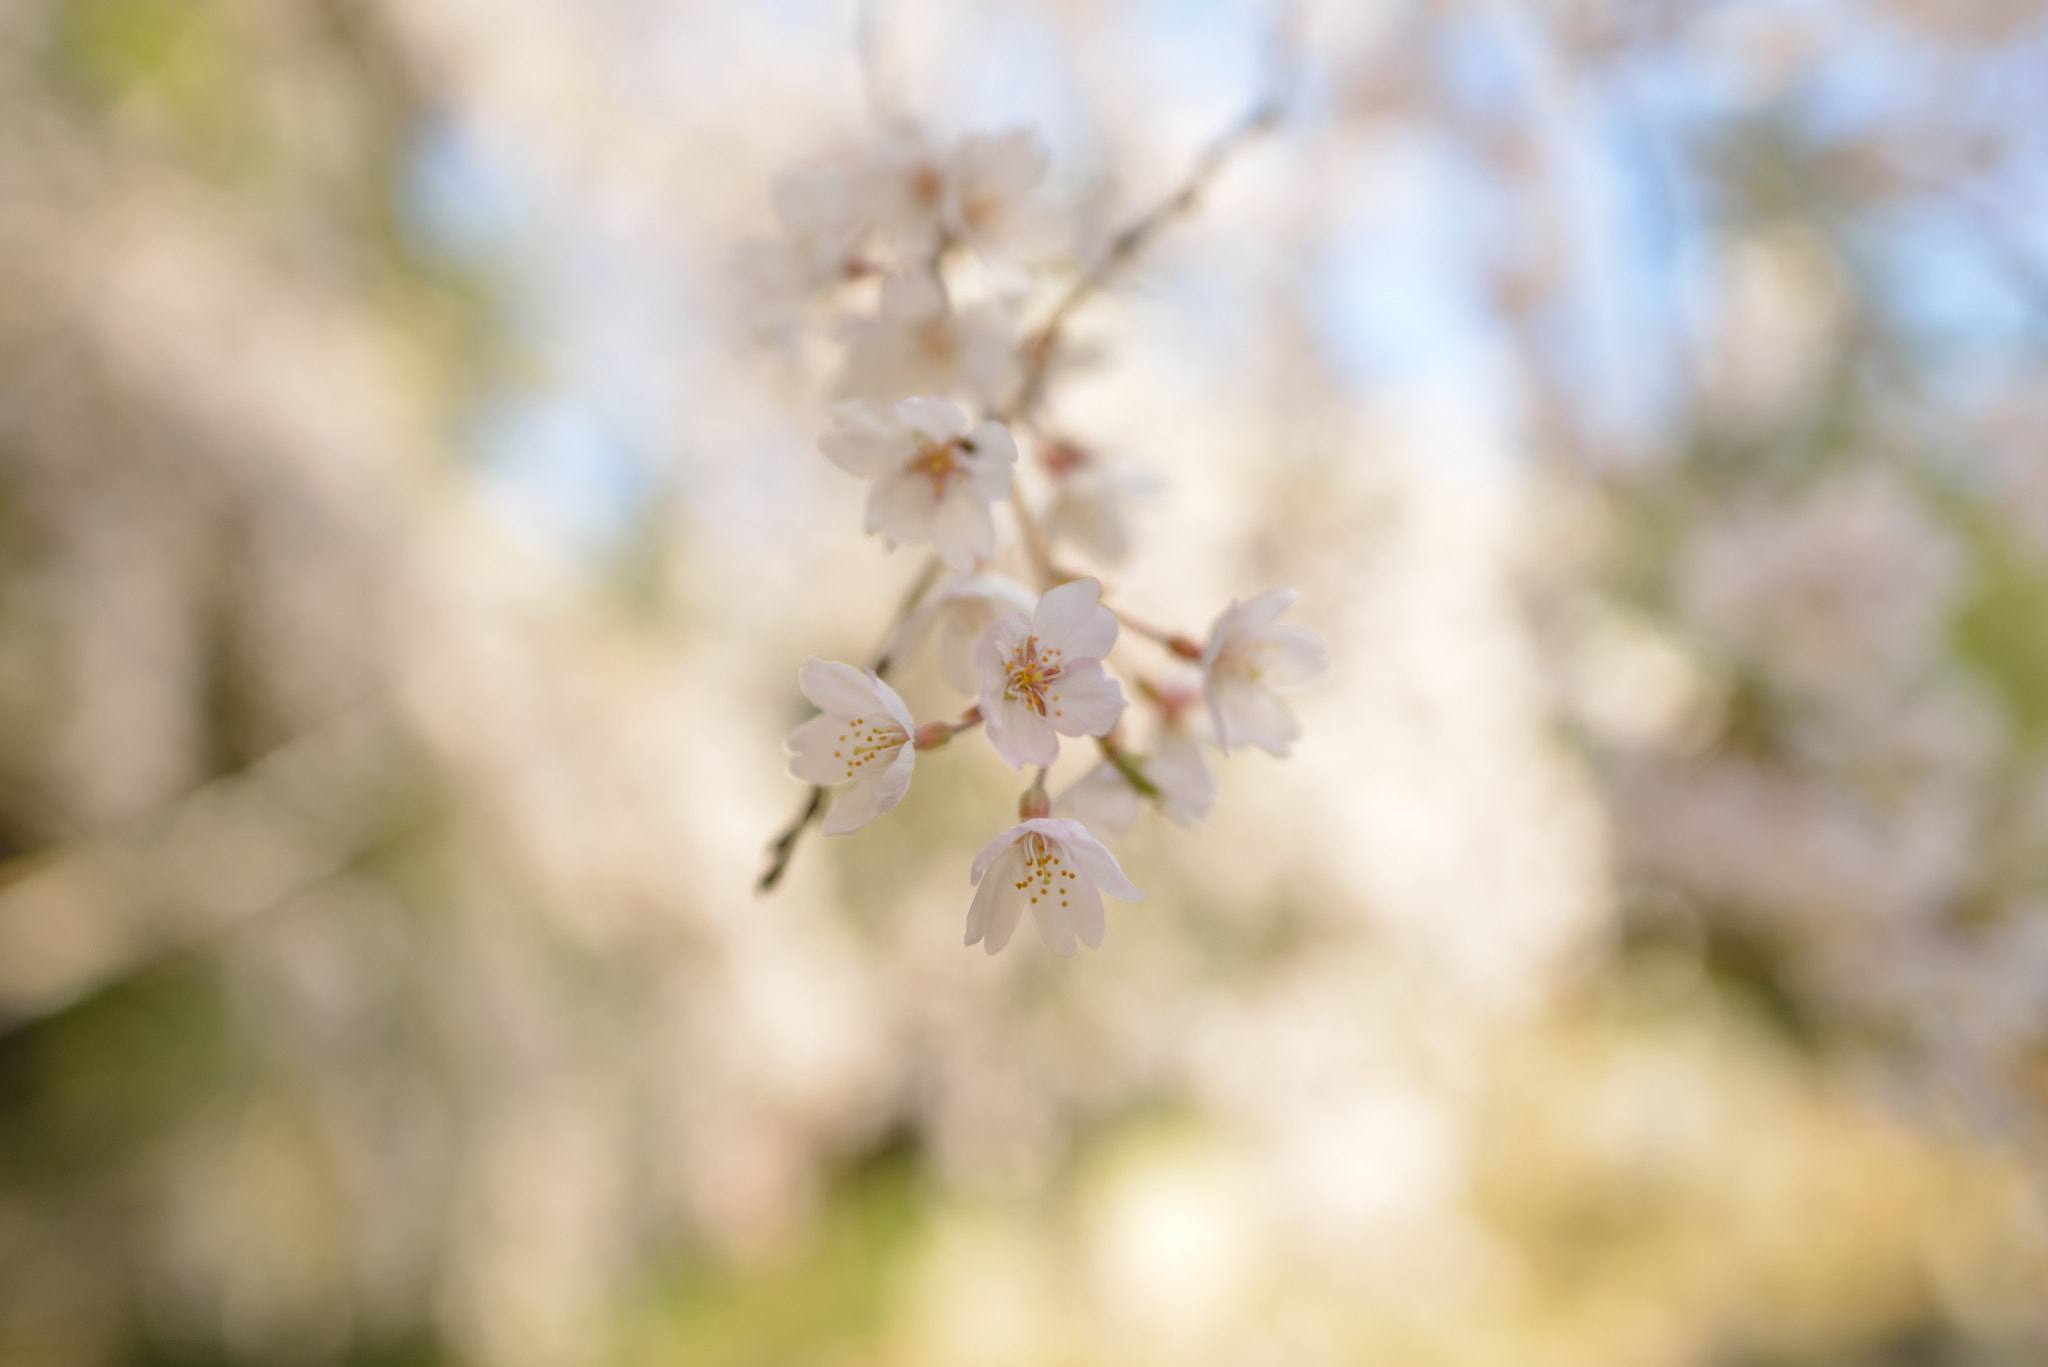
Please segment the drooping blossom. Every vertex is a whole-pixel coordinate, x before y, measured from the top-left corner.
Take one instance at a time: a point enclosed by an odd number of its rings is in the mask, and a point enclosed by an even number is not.
[[[1304,627],[1275,620],[1301,596],[1293,589],[1275,589],[1242,603],[1234,603],[1218,617],[1199,659],[1218,741],[1227,754],[1234,745],[1251,744],[1283,757],[1299,733],[1299,724],[1279,692],[1317,679],[1328,667],[1328,648],[1318,635]]]
[[[971,427],[966,413],[947,399],[905,398],[891,407],[865,400],[848,400],[833,407],[834,430],[820,437],[820,450],[843,470],[874,480],[867,503],[866,530],[883,535],[890,543],[929,543],[954,568],[967,571],[994,553],[996,536],[989,503],[1007,495],[1017,454],[1014,438],[1002,424],[987,420]]]
[[[799,672],[800,690],[822,714],[798,726],[785,741],[791,776],[819,786],[852,785],[836,797],[821,828],[826,835],[851,833],[898,803],[907,790],[914,766],[916,725],[899,695],[873,672],[808,656]]]
[[[988,738],[1011,768],[1051,765],[1058,757],[1059,736],[1100,736],[1112,730],[1127,703],[1119,683],[1103,671],[1101,660],[1115,643],[1119,628],[1115,616],[1099,604],[1100,584],[1090,577],[1055,586],[1042,597],[1029,617],[1017,611],[992,622],[977,646],[976,661],[980,677],[980,706]]]
[[[988,843],[973,860],[970,880],[979,886],[969,910],[965,940],[968,946],[980,942],[991,956],[1006,946],[1027,906],[1042,938],[1055,955],[1073,955],[1077,941],[1099,948],[1105,931],[1101,893],[1126,901],[1142,900],[1145,894],[1129,882],[1114,857],[1079,821],[1041,816],[1019,822]]]
[[[918,268],[885,281],[875,316],[849,320],[844,329],[845,356],[837,387],[841,396],[888,400],[907,394],[958,395],[972,398],[990,410],[1000,410],[1009,402],[1023,378],[1011,319],[1000,305],[985,300],[954,311],[935,276]]]
[[[1030,613],[1036,600],[1029,590],[1002,575],[984,572],[956,575],[935,589],[905,620],[891,639],[890,654],[899,658],[913,654],[929,636],[936,634],[938,671],[948,684],[970,694],[980,688],[974,650],[991,622],[1009,612]]]

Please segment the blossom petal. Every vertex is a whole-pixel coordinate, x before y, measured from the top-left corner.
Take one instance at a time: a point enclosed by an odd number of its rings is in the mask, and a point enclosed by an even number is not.
[[[1210,699],[1219,741],[1226,754],[1236,745],[1254,745],[1280,757],[1287,756],[1292,741],[1300,735],[1300,727],[1288,705],[1276,694],[1262,686],[1227,680],[1214,682],[1210,690]]]
[[[867,504],[865,527],[868,532],[881,534],[896,543],[922,543],[930,540],[932,519],[936,504],[928,480],[896,470],[877,478],[871,487]]]
[[[1012,856],[1001,861],[981,885],[971,906],[966,944],[982,941],[986,953],[993,955],[1006,946],[1021,917],[1025,902],[1024,890],[1018,885],[1025,881],[1027,871],[1022,852],[1013,849]]]
[[[868,673],[872,682],[876,698],[890,717],[902,731],[906,738],[913,736],[917,728],[912,714],[897,692],[871,669]]]
[[[1014,650],[1033,634],[1031,619],[1022,612],[1011,612],[998,617],[988,625],[977,648],[977,663],[980,668],[985,688],[992,687],[998,694],[1006,686],[1008,677],[1006,663]]]
[[[1054,954],[1061,957],[1071,957],[1076,951],[1076,936],[1068,901],[1071,895],[1066,887],[1055,889],[1061,895],[1055,900],[1051,890],[1031,896],[1030,908],[1041,939]]]
[[[1267,682],[1274,687],[1294,687],[1313,681],[1328,670],[1330,662],[1329,649],[1322,637],[1308,628],[1292,624],[1283,623],[1270,626],[1261,633],[1262,639],[1272,647],[1266,665]]]
[[[1007,943],[1021,915],[1024,902],[1023,892],[1017,885],[1022,881],[1023,857],[1013,842],[982,881],[969,909],[964,942],[968,946],[984,941],[987,954],[995,954]]]
[[[1072,906],[1066,909],[1081,941],[1091,948],[1099,948],[1103,941],[1105,928],[1104,911],[1100,892],[1093,883],[1084,879],[1076,880],[1070,891]]]
[[[991,699],[985,691],[981,705],[987,739],[1013,771],[1029,765],[1048,766],[1056,762],[1059,754],[1059,740],[1054,728],[1027,703],[998,695]]]
[[[1098,660],[1089,659],[1065,669],[1047,688],[1045,699],[1048,715],[1044,720],[1055,730],[1068,736],[1105,735],[1114,728],[1128,704],[1118,681],[1106,674]]]
[[[849,399],[834,405],[831,413],[835,428],[818,438],[819,449],[835,464],[849,473],[870,479],[900,468],[912,452],[913,444],[900,421],[884,406],[864,399]]]
[[[1118,624],[1113,614],[1099,606],[1101,586],[1095,578],[1080,578],[1047,590],[1033,612],[1033,631],[1044,648],[1062,650],[1069,660],[1099,659],[1106,655],[1116,639]]]
[[[842,718],[859,716],[878,708],[878,680],[870,673],[848,664],[806,657],[799,670],[799,687],[806,699],[823,712]]]
[[[1271,625],[1285,611],[1299,601],[1301,595],[1297,590],[1282,587],[1271,590],[1232,606],[1235,616],[1233,624],[1240,631]]]
[[[1054,811],[1081,822],[1089,830],[1115,835],[1125,834],[1136,822],[1140,806],[1139,793],[1115,762],[1104,761],[1091,769],[1063,793],[1054,803]]]
[[[936,442],[945,442],[966,432],[969,426],[968,415],[959,407],[947,399],[934,397],[913,397],[900,400],[893,407],[894,413],[905,425]]]
[[[899,803],[907,790],[914,769],[915,751],[913,746],[906,744],[899,748],[890,764],[880,772],[860,779],[835,799],[821,826],[822,833],[827,835],[846,834],[863,826]]]
[[[827,713],[814,717],[795,729],[785,741],[785,747],[791,754],[787,770],[792,777],[816,785],[827,786],[847,781],[846,760],[834,754],[835,748],[844,749],[840,737],[847,732],[848,719]]]
[[[968,570],[995,554],[996,534],[989,503],[970,489],[950,488],[939,500],[931,518],[931,541],[935,551],[956,569]]]
[[[979,675],[975,660],[975,650],[986,623],[976,620],[972,610],[963,606],[948,616],[940,634],[937,648],[938,666],[941,677],[947,684],[963,692],[976,693],[979,688]]]
[[[1069,819],[1045,818],[1019,824],[1058,842],[1078,873],[1110,896],[1132,901],[1142,900],[1146,895],[1128,880],[1114,856],[1078,822]]]
[[[1017,844],[1027,832],[1021,824],[1006,829],[986,844],[977,854],[970,867],[970,883],[979,883],[988,867],[1001,856],[1004,851]]]
[[[978,492],[988,499],[1007,497],[1018,452],[1015,438],[1003,424],[989,419],[978,424],[967,435],[965,444],[968,448],[962,459]]]
[[[838,792],[821,823],[821,833],[828,836],[850,834],[874,820],[885,808],[879,799],[878,790],[881,774],[874,774],[862,778]]]

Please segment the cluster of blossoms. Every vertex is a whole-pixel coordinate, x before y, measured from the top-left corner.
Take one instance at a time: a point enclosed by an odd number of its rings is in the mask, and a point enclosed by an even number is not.
[[[2012,676],[2010,642],[2040,631],[2029,622],[1976,641],[1958,627],[1981,608],[1969,596],[2014,549],[1994,505],[1966,486],[1940,487],[1934,473],[1871,460],[1707,490],[1679,481],[1658,492],[1657,525],[1682,529],[1662,554],[1665,592],[1655,607],[1686,646],[1701,681],[1699,715],[1669,736],[1606,746],[1605,769],[1619,841],[1638,888],[1666,894],[1643,904],[1695,915],[1717,962],[1751,978],[1812,1037],[1831,1041],[1882,1066],[1882,1074],[1940,1108],[2039,1130],[2036,1068],[2048,1032],[2048,767],[2025,734],[2026,679]]]
[[[766,329],[783,330],[821,311],[842,348],[831,425],[818,447],[837,468],[868,482],[865,529],[890,544],[928,547],[933,561],[895,623],[876,668],[806,659],[798,684],[819,713],[788,737],[791,775],[814,786],[811,804],[779,841],[764,885],[773,885],[806,822],[820,814],[825,835],[852,833],[898,805],[911,783],[917,756],[977,728],[1010,769],[1036,771],[1013,823],[973,860],[966,943],[1000,951],[1028,909],[1045,943],[1060,956],[1103,939],[1102,897],[1142,899],[1102,840],[1128,831],[1146,800],[1182,826],[1205,818],[1217,792],[1204,749],[1254,746],[1284,757],[1299,728],[1282,694],[1327,669],[1325,644],[1305,628],[1278,620],[1298,595],[1278,589],[1224,609],[1203,641],[1141,625],[1104,604],[1099,580],[1062,568],[1069,550],[1112,564],[1130,552],[1129,503],[1153,488],[1146,475],[1101,457],[1068,433],[1051,431],[1039,413],[1067,314],[1123,259],[1114,253],[1069,275],[1034,327],[1022,326],[1041,284],[1058,282],[1056,218],[1036,196],[1048,162],[1035,134],[1023,129],[941,143],[910,127],[893,127],[847,164],[792,171],[774,189],[782,234],[746,247],[742,260]],[[919,724],[883,674],[929,646],[939,678],[975,701],[958,717]],[[1065,740],[1091,742],[1101,760],[1055,801],[1045,784]],[[1132,692],[1105,665],[1124,630],[1153,642],[1162,658],[1151,674],[1124,673]],[[995,567],[1005,559],[994,504],[1007,503],[1029,586]],[[1145,751],[1126,736],[1132,695],[1154,717]],[[1144,234],[1132,231],[1117,239],[1127,256]]]

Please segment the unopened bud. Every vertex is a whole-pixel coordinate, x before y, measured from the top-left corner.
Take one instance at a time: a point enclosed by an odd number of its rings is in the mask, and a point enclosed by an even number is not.
[[[1019,803],[1019,814],[1021,820],[1044,818],[1050,815],[1050,804],[1048,794],[1042,786],[1033,786],[1021,795]]]

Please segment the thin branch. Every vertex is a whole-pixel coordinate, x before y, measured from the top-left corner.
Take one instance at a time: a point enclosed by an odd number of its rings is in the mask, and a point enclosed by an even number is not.
[[[1026,418],[1042,399],[1050,363],[1071,315],[1144,250],[1165,226],[1192,209],[1229,159],[1246,144],[1273,128],[1282,116],[1283,99],[1276,94],[1268,97],[1206,148],[1180,186],[1150,210],[1121,230],[1095,265],[1075,280],[1025,346],[1025,378],[1017,397],[1002,416],[1007,423]]]

